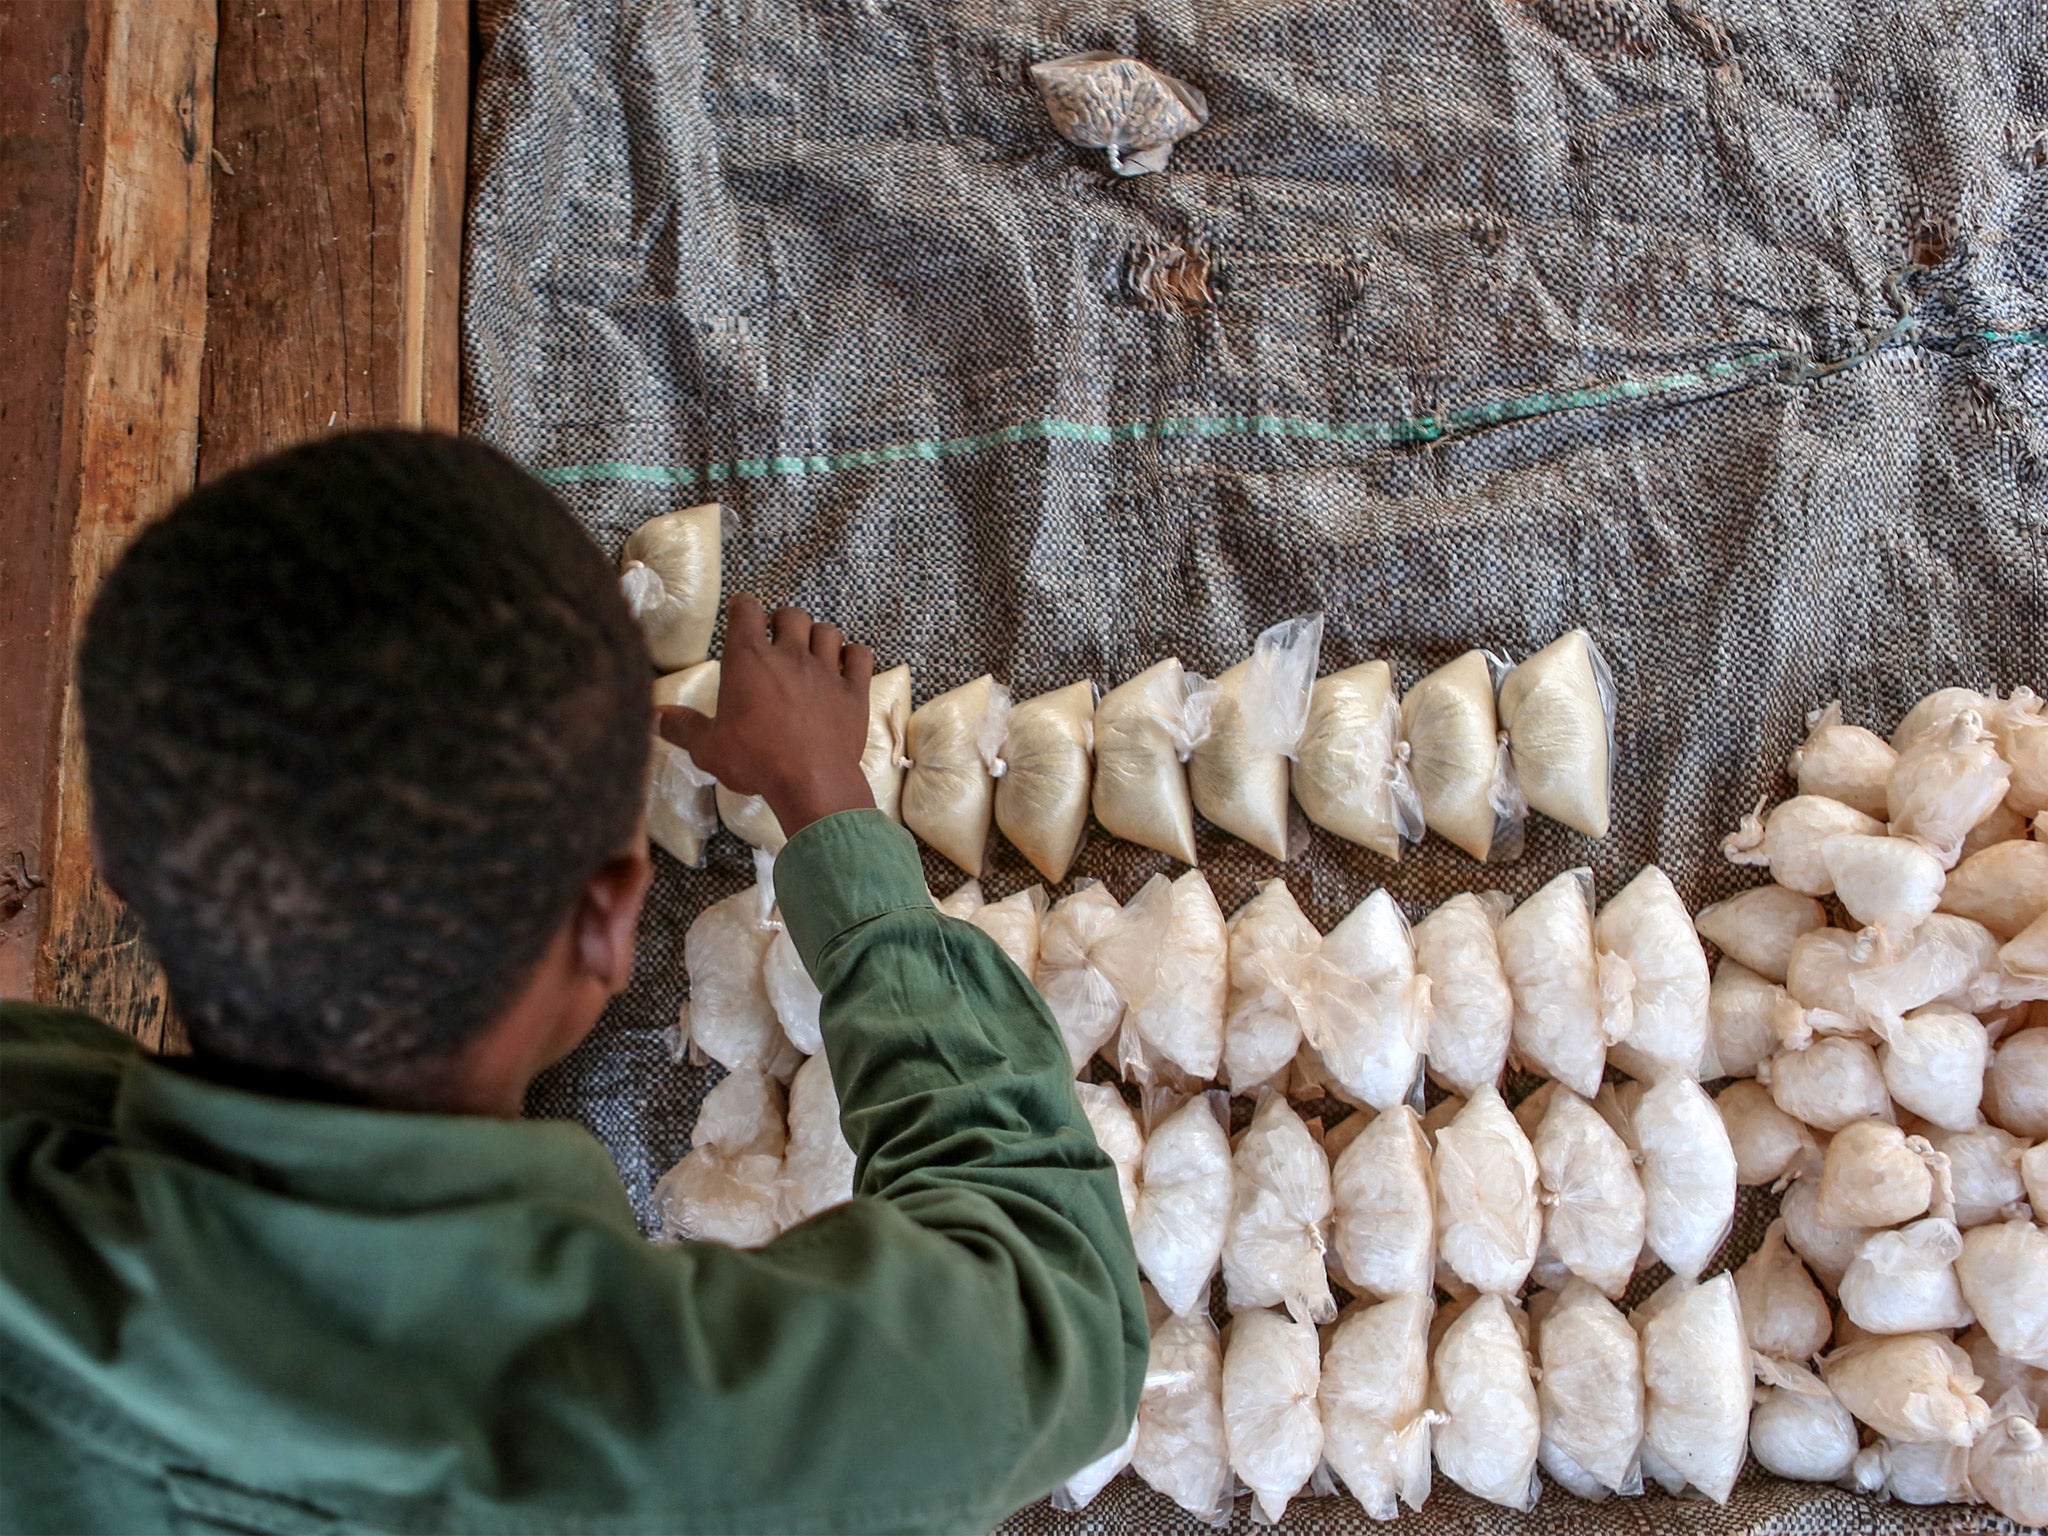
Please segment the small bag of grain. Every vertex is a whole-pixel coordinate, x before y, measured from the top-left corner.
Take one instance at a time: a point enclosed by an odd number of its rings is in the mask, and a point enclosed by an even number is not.
[[[1097,706],[1094,725],[1095,762],[1093,810],[1108,834],[1166,853],[1190,865],[1196,862],[1190,793],[1185,763],[1208,733],[1213,686],[1185,672],[1178,658],[1167,658],[1108,692]]]
[[[1463,1308],[1440,1330],[1431,1361],[1431,1406],[1440,1417],[1432,1434],[1437,1469],[1467,1492],[1497,1505],[1524,1512],[1534,1507],[1541,1488],[1535,1471],[1541,1440],[1541,1415],[1524,1334],[1526,1320],[1514,1303],[1499,1295],[1485,1293]]]
[[[1258,635],[1252,656],[1217,677],[1208,733],[1188,760],[1188,781],[1193,805],[1209,822],[1279,860],[1288,858],[1290,762],[1306,729],[1323,628],[1322,615],[1313,613],[1272,626]]]
[[[1751,1362],[1733,1277],[1725,1274],[1697,1284],[1676,1276],[1640,1305],[1632,1318],[1642,1342],[1645,1403],[1642,1471],[1675,1495],[1689,1485],[1718,1504],[1726,1502],[1745,1456],[1752,1394]]]
[[[1892,1440],[1968,1447],[1988,1423],[1990,1410],[1976,1391],[1982,1382],[1970,1368],[1968,1355],[1948,1338],[1931,1332],[1862,1339],[1833,1351],[1820,1361],[1821,1377],[1847,1409],[1862,1423]]]
[[[1833,1323],[1827,1300],[1787,1243],[1785,1219],[1773,1219],[1756,1251],[1734,1273],[1737,1293],[1748,1341],[1753,1351],[1779,1360],[1806,1361],[1816,1356],[1828,1345]]]
[[[1137,1213],[1130,1225],[1139,1265],[1168,1309],[1178,1317],[1206,1309],[1211,1279],[1219,1265],[1234,1196],[1231,1147],[1220,1117],[1228,1111],[1221,1095],[1198,1095],[1175,1107],[1171,1096],[1159,1090],[1147,1090],[1148,1130],[1138,1176]]]
[[[1513,1296],[1527,1280],[1541,1237],[1541,1208],[1537,1195],[1539,1171],[1530,1143],[1497,1092],[1488,1087],[1473,1095],[1452,1121],[1437,1133],[1433,1169],[1437,1191],[1440,1254],[1453,1274],[1481,1291]]]
[[[1240,1312],[1232,1321],[1222,1365],[1222,1403],[1231,1468],[1255,1497],[1260,1515],[1275,1525],[1284,1515],[1289,1500],[1302,1490],[1321,1462],[1325,1436],[1318,1406],[1320,1355],[1316,1327],[1267,1309]]]
[[[1401,1502],[1420,1510],[1429,1494],[1432,1414],[1427,1411],[1429,1332],[1434,1303],[1426,1293],[1348,1308],[1333,1330],[1321,1367],[1319,1406],[1324,1429],[1324,1459],[1374,1521],[1394,1520]]]
[[[1513,1034],[1514,1004],[1500,956],[1497,931],[1512,902],[1504,892],[1456,895],[1418,923],[1413,932],[1417,968],[1428,989],[1426,1047],[1430,1076],[1460,1095],[1499,1085]]]
[[[1410,753],[1402,735],[1400,706],[1389,664],[1375,660],[1323,677],[1313,685],[1307,725],[1291,773],[1293,794],[1312,823],[1397,862],[1404,842],[1420,841],[1425,831],[1423,811],[1408,764]]]
[[[1011,707],[1001,754],[1006,770],[995,786],[994,818],[1001,831],[1047,881],[1057,883],[1065,878],[1080,847],[1089,813],[1096,700],[1093,682],[1081,681]]]
[[[1729,957],[1770,982],[1784,983],[1795,942],[1803,935],[1826,926],[1826,912],[1815,898],[1773,883],[1748,891],[1703,909],[1693,920],[1697,933]]]

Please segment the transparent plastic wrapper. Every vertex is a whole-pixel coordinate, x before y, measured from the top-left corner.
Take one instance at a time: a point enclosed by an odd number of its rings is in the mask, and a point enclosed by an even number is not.
[[[1466,1096],[1451,1095],[1443,1099],[1423,1113],[1420,1126],[1434,1148],[1435,1139],[1466,1105]]]
[[[1800,794],[1834,799],[1880,821],[1888,817],[1887,784],[1899,753],[1871,730],[1844,724],[1839,703],[1832,703],[1808,715],[1809,736],[1789,758],[1786,770],[1794,777]]]
[[[1124,906],[1104,886],[1090,882],[1052,907],[1041,926],[1037,984],[1062,1033],[1077,1073],[1115,1034],[1127,1002],[1146,998],[1157,978],[1161,944],[1171,916],[1170,883],[1156,875]]]
[[[1326,676],[1313,684],[1307,724],[1293,764],[1290,787],[1310,822],[1397,862],[1404,842],[1420,841],[1425,829],[1421,804],[1409,766],[1410,751],[1402,735],[1401,710],[1390,664],[1375,660]]]
[[[2048,914],[2035,919],[2019,934],[2002,946],[1999,951],[2001,1001],[2011,1005],[2026,1001],[2040,1002],[2048,999]]]
[[[1406,1101],[1421,1075],[1429,1008],[1428,982],[1418,975],[1410,927],[1389,893],[1382,889],[1374,891],[1323,938],[1316,976],[1317,1002],[1303,1018],[1304,1039],[1315,1051],[1342,1096],[1377,1110]]]
[[[704,909],[691,924],[685,936],[684,957],[691,990],[687,1007],[688,1036],[693,1052],[732,1071],[758,1070],[786,1080],[801,1059],[782,1031],[764,983],[764,959],[777,931],[763,923],[761,895],[756,888],[747,888]]]
[[[1727,1085],[1715,1100],[1735,1158],[1738,1185],[1769,1186],[1804,1173],[1820,1171],[1821,1145],[1812,1130],[1780,1109],[1760,1083],[1740,1079]]]
[[[2027,1149],[2021,1157],[2021,1170],[2026,1197],[2035,1212],[2040,1213],[2043,1220],[2048,1220],[2048,1142],[2040,1142]]]
[[[1726,1129],[1713,1101],[1690,1079],[1674,1076],[1653,1083],[1644,1091],[1632,1117],[1646,1203],[1645,1244],[1678,1275],[1690,1278],[1699,1276],[1732,1227],[1737,1183],[1736,1161]]]
[[[1529,1141],[1495,1089],[1477,1091],[1436,1138],[1433,1171],[1437,1188],[1439,1252],[1453,1274],[1481,1291],[1511,1296],[1520,1291],[1534,1262],[1541,1237],[1541,1207],[1538,1197],[1539,1169]]]
[[[1425,677],[1402,700],[1402,727],[1410,749],[1410,768],[1428,827],[1480,861],[1509,862],[1521,855],[1527,805],[1515,777],[1511,755],[1496,718],[1493,663],[1484,651],[1473,650]]]
[[[1134,1225],[1138,1215],[1138,1180],[1145,1143],[1138,1121],[1115,1085],[1077,1082],[1074,1087],[1097,1143],[1115,1167],[1127,1225]]]
[[[1221,1259],[1228,1301],[1233,1312],[1277,1306],[1303,1322],[1328,1323],[1336,1313],[1324,1259],[1333,1205],[1331,1170],[1322,1148],[1283,1097],[1267,1092],[1232,1154],[1233,1198]]]
[[[1820,1180],[1816,1177],[1798,1178],[1785,1190],[1780,1203],[1780,1216],[1785,1225],[1786,1239],[1794,1251],[1806,1262],[1814,1276],[1831,1293],[1836,1292],[1847,1269],[1871,1232],[1869,1228],[1832,1226],[1818,1215]]]
[[[1536,1472],[1541,1436],[1541,1414],[1523,1329],[1527,1325],[1517,1306],[1498,1294],[1481,1294],[1442,1328],[1431,1361],[1431,1407],[1440,1417],[1431,1435],[1437,1467],[1446,1477],[1476,1497],[1524,1513],[1535,1506],[1541,1488]]]
[[[911,713],[906,738],[907,768],[900,799],[904,825],[969,875],[983,872],[997,780],[1006,770],[1000,751],[1008,730],[1010,703],[1008,691],[985,675],[926,702]]]
[[[647,807],[648,832],[651,840],[685,865],[694,868],[702,864],[704,846],[717,827],[715,779],[696,767],[689,753],[656,736]],[[687,707],[709,717],[715,715],[720,668],[716,661],[707,661],[657,679],[652,692],[656,706]]]
[[[1780,1038],[1789,1046],[1802,1045],[1811,1034],[1871,1033],[1876,1025],[1933,1002],[1953,1002],[1974,1011],[1996,1002],[2004,982],[1996,937],[1978,923],[1938,912],[1922,921],[1908,939],[1896,943],[1875,929],[1853,934],[1827,928],[1804,935],[1795,945],[1786,988],[1802,1009],[1788,1012],[1779,1019]]]
[[[1956,1223],[1965,1230],[1989,1222],[2029,1215],[2029,1197],[2021,1171],[2027,1142],[1993,1125],[1983,1122],[1958,1132],[1931,1131],[1928,1141],[1948,1159]]]
[[[1161,1307],[1153,1319],[1147,1371],[1137,1417],[1137,1437],[1131,1459],[1132,1468],[1147,1484],[1205,1523],[1221,1524],[1228,1516],[1232,1500],[1232,1476],[1222,1402],[1222,1351],[1215,1327],[1204,1310],[1176,1316]]]
[[[1953,1222],[1933,1216],[1895,1230],[1874,1232],[1865,1242],[1843,1276],[1839,1289],[1843,1310],[1855,1324],[1869,1334],[1897,1334],[1951,1330],[1969,1326],[1975,1318],[1960,1289],[1954,1265],[1962,1250],[1962,1238]]]
[[[1936,1196],[1938,1175],[1943,1204],[1948,1204],[1947,1163],[1924,1137],[1910,1136],[1890,1121],[1860,1120],[1838,1130],[1826,1148],[1820,1180],[1819,1219],[1837,1227],[1886,1227],[1909,1221],[1926,1212]]]
[[[1321,1462],[1325,1435],[1319,1411],[1320,1353],[1316,1327],[1267,1309],[1240,1312],[1232,1321],[1222,1363],[1222,1400],[1231,1468],[1254,1495],[1262,1518],[1277,1525],[1289,1501],[1305,1487]]]
[[[1882,1042],[1877,1053],[1887,1090],[1896,1105],[1945,1130],[1966,1130],[1978,1122],[1984,1075],[1990,1054],[1987,1030],[1974,1016],[1944,1003],[1918,1008],[1896,1021],[1879,1019],[1873,1027]]]
[[[2048,1524],[2048,1442],[2040,1430],[2038,1410],[2018,1393],[2001,1398],[1993,1407],[1991,1422],[1969,1452],[1969,1482],[1977,1497],[2020,1526],[2041,1527]]]
[[[1166,853],[1192,866],[1196,861],[1190,793],[1184,764],[1208,734],[1214,686],[1185,671],[1177,658],[1167,658],[1108,692],[1096,707],[1093,812],[1109,835]]]
[[[1982,1380],[1971,1370],[1968,1355],[1947,1337],[1930,1332],[1863,1339],[1829,1352],[1820,1363],[1821,1378],[1856,1419],[1892,1441],[1970,1446],[1989,1421],[1989,1407],[1977,1393]]]
[[[1902,1442],[1879,1437],[1856,1455],[1846,1485],[1855,1490],[1918,1506],[1977,1501],[1968,1477],[1968,1451],[1964,1447],[1943,1442]]]
[[[1812,1128],[1832,1133],[1855,1121],[1873,1117],[1891,1117],[1890,1101],[1876,1053],[1864,1040],[1839,1036],[1823,1036],[1801,1049],[1784,1051],[1760,1063],[1756,1080],[1766,1088],[1780,1109]]]
[[[1724,1273],[1698,1284],[1676,1276],[1640,1305],[1632,1318],[1642,1342],[1645,1404],[1642,1470],[1674,1495],[1689,1486],[1718,1504],[1725,1504],[1746,1456],[1752,1389],[1752,1366],[1733,1277]]]
[[[1081,681],[1014,706],[1007,717],[1007,733],[1001,755],[1007,769],[995,786],[994,817],[1003,834],[1049,883],[1064,880],[1083,842],[1091,799],[1096,700],[1093,682]]]
[[[1697,933],[1732,959],[1770,982],[1784,984],[1795,943],[1804,934],[1827,926],[1826,912],[1817,899],[1775,883],[1744,892],[1703,909],[1693,920]]]
[[[1833,883],[1820,850],[1833,837],[1852,834],[1883,835],[1886,824],[1837,801],[1803,794],[1782,802],[1766,816],[1753,812],[1721,843],[1724,856],[1733,864],[1768,868],[1778,885],[1814,897],[1833,894]]]
[[[1776,1359],[1758,1356],[1753,1363],[1759,1384],[1750,1418],[1749,1451],[1759,1464],[1777,1476],[1808,1482],[1837,1482],[1849,1475],[1861,1442],[1854,1419],[1810,1368]]]
[[[1709,994],[1712,979],[1692,919],[1666,873],[1651,864],[1602,905],[1595,924],[1596,951],[1611,966],[1626,965],[1630,981],[1628,1011],[1631,1022],[1628,1033],[1608,1046],[1608,1060],[1630,1075],[1647,1080],[1672,1072],[1699,1079],[1710,1045]]]
[[[1500,682],[1498,696],[1499,723],[1508,735],[1515,774],[1530,808],[1597,839],[1609,831],[1616,692],[1606,660],[1585,630],[1573,630],[1513,667]]]
[[[1359,1119],[1368,1123],[1337,1153],[1332,1168],[1333,1212],[1333,1249],[1345,1284],[1374,1298],[1430,1295],[1436,1257],[1436,1214],[1431,1152],[1414,1109],[1401,1104]]]
[[[1714,968],[1708,998],[1710,1034],[1707,1058],[1702,1069],[1703,1081],[1718,1076],[1753,1078],[1760,1062],[1779,1049],[1777,1022],[1785,1008],[1795,1007],[1785,989],[1725,955]]]
[[[812,1055],[793,1077],[788,1094],[788,1135],[781,1176],[781,1223],[786,1228],[853,1198],[856,1158],[843,1133],[839,1117],[839,1103],[825,1054]]]
[[[2009,1392],[2016,1391],[2039,1413],[2048,1413],[2048,1371],[2013,1360],[1999,1352],[1995,1343],[1981,1325],[1974,1325],[1957,1337],[1957,1343],[1968,1353],[1973,1369],[1983,1381],[1979,1393],[1988,1402],[1996,1404]]]
[[[1995,843],[1962,859],[1948,875],[1940,897],[1940,910],[1978,921],[2002,940],[2011,940],[2048,911],[2048,845],[2025,838]]]
[[[621,592],[647,643],[656,667],[670,673],[703,662],[709,653],[711,635],[719,613],[722,577],[721,506],[706,504],[657,516],[640,525],[625,541],[621,559]]]
[[[2001,1354],[2021,1364],[2048,1369],[2048,1231],[2033,1221],[2011,1220],[1979,1226],[1964,1234],[1955,1272],[1965,1300]]]
[[[782,1086],[755,1069],[734,1070],[707,1093],[692,1132],[692,1150],[658,1182],[653,1196],[668,1237],[754,1248],[770,1241],[781,1231],[783,1153],[787,1142]]]
[[[775,815],[761,796],[740,794],[721,783],[715,787],[715,804],[721,823],[744,842],[771,855],[778,854],[786,844],[787,837]]]
[[[1643,1491],[1638,1458],[1645,1420],[1640,1344],[1630,1323],[1598,1289],[1575,1277],[1561,1292],[1544,1292],[1533,1300],[1530,1314],[1537,1330],[1538,1392],[1542,1429],[1538,1463],[1562,1486],[1579,1497],[1599,1502],[1614,1493],[1632,1496]]]
[[[1909,935],[1940,904],[1947,875],[1941,863],[1925,848],[1910,839],[1882,835],[1846,834],[1825,840],[1820,852],[1838,900],[1858,924],[1878,929],[1895,939]]]
[[[1132,1462],[1140,1429],[1135,1416],[1126,1437],[1119,1445],[1076,1473],[1051,1496],[1050,1503],[1054,1509],[1070,1512],[1082,1510],[1119,1474]]]
[[[2002,757],[2012,770],[2006,803],[2009,809],[2024,819],[2048,812],[2048,710],[2039,696],[2029,687],[2016,687],[2006,701],[1992,704],[1984,716]]]
[[[1987,695],[1965,687],[1953,686],[1934,691],[1914,704],[1894,729],[1889,742],[1895,750],[1902,753],[1925,740],[1945,735],[1962,714],[1973,712],[1981,719],[1988,716],[1997,702],[1995,694]]]
[[[1426,1292],[1348,1308],[1332,1332],[1323,1360],[1319,1392],[1326,1464],[1374,1521],[1395,1520],[1401,1504],[1420,1510],[1428,1497],[1431,1478],[1430,1435],[1434,1419],[1427,1407],[1429,1386],[1429,1334],[1434,1302]]]
[[[895,821],[902,821],[901,799],[905,772],[910,764],[906,753],[912,689],[911,669],[904,664],[874,675],[870,685],[868,731],[860,765],[878,809]]]
[[[1262,883],[1257,894],[1233,915],[1229,925],[1229,985],[1222,1062],[1232,1094],[1248,1093],[1275,1078],[1293,1061],[1304,1039],[1304,1025],[1316,1004],[1314,979],[1322,938],[1303,913],[1283,880]]]
[[[1043,886],[1033,885],[993,903],[987,902],[978,880],[969,879],[936,906],[943,914],[965,920],[995,940],[1026,978],[1035,981],[1047,903]]]
[[[790,1045],[804,1057],[816,1056],[822,1049],[821,993],[810,976],[786,928],[777,923],[763,960],[763,984],[777,1021]]]
[[[2028,838],[2029,826],[2027,819],[2020,816],[2007,805],[2000,805],[1975,826],[1964,840],[1961,851],[1961,860],[1966,861],[1975,854],[1999,843]]]
[[[1188,870],[1171,882],[1169,917],[1161,949],[1156,982],[1144,998],[1126,1009],[1118,1048],[1119,1066],[1124,1077],[1144,1083],[1156,1078],[1206,1082],[1216,1077],[1221,1067],[1229,986],[1229,929],[1206,877],[1198,870]]]
[[[1105,149],[1110,170],[1122,178],[1166,170],[1174,143],[1201,128],[1209,118],[1209,105],[1199,89],[1139,61],[1109,52],[1086,52],[1032,65],[1030,71],[1059,135],[1080,147]]]
[[[1735,1272],[1737,1294],[1748,1342],[1755,1353],[1783,1361],[1808,1361],[1828,1346],[1833,1324],[1828,1301],[1786,1241],[1786,1223],[1782,1217],[1772,1220],[1760,1245]]]
[[[1644,1242],[1646,1222],[1645,1192],[1629,1147],[1589,1102],[1561,1084],[1555,1084],[1530,1142],[1541,1180],[1539,1198],[1544,1210],[1542,1244],[1570,1273],[1612,1298],[1626,1290]]]
[[[1564,1083],[1588,1099],[1598,1091],[1610,1042],[1626,1029],[1627,1021],[1619,1002],[1626,994],[1628,980],[1611,961],[1604,973],[1595,952],[1592,875],[1580,868],[1555,878],[1503,918],[1498,930],[1499,953],[1514,1004],[1512,1035],[1515,1054],[1530,1068]]]
[[[1205,1310],[1228,1230],[1234,1198],[1233,1155],[1221,1117],[1228,1114],[1223,1095],[1199,1095],[1177,1105],[1161,1090],[1147,1090],[1147,1137],[1140,1166],[1136,1216],[1130,1226],[1140,1268],[1165,1306],[1176,1316]]]
[[[1981,820],[2006,799],[2012,768],[2001,758],[1980,713],[1966,709],[1945,726],[1902,749],[1886,789],[1892,835],[1909,838],[1926,846],[1946,869],[1957,864],[1964,839]]]
[[[2032,1140],[2048,1139],[2048,1027],[2030,1027],[2005,1037],[1996,1048],[1986,1074],[1981,1109],[1986,1120],[2015,1135]]]
[[[1193,807],[1214,825],[1281,861],[1289,855],[1289,765],[1306,729],[1323,628],[1322,614],[1311,614],[1269,627],[1257,637],[1252,656],[1225,671],[1215,682],[1208,736],[1196,746],[1187,765]]]
[[[1426,1045],[1430,1075],[1460,1095],[1499,1085],[1512,1037],[1514,1004],[1500,956],[1497,930],[1511,903],[1506,893],[1489,892],[1482,895],[1462,894],[1451,898],[1416,925],[1412,934],[1417,968],[1429,988]]]

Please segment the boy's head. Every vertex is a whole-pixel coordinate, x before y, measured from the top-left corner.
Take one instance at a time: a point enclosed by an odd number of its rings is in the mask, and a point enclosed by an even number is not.
[[[640,827],[652,716],[649,657],[603,556],[550,493],[494,450],[427,433],[369,432],[328,439],[283,453],[203,487],[139,537],[104,585],[87,626],[78,664],[99,858],[155,945],[197,1050],[258,1069],[315,1078],[382,1101],[442,1103],[509,1011],[535,1015],[526,1028],[570,1037],[510,1047],[545,1059],[574,1043],[624,976],[647,865]]]

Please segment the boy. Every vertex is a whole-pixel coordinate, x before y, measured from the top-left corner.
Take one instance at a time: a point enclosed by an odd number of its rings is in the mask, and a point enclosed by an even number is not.
[[[651,666],[605,560],[549,493],[493,451],[443,436],[372,432],[304,446],[203,488],[137,539],[95,603],[78,660],[101,866],[160,954],[195,1055],[158,1061],[91,1019],[26,1005],[0,1009],[0,1527],[12,1531],[900,1531],[984,1529],[1119,1441],[1134,1415],[1147,1333],[1115,1175],[1085,1127],[1059,1033],[1030,985],[983,934],[935,913],[911,838],[875,811],[859,768],[873,655],[798,611],[732,602],[716,720],[673,711],[659,727],[733,788],[763,794],[790,835],[775,880],[788,929],[822,990],[826,1041],[860,1196],[756,1251],[643,1242],[607,1157],[579,1128],[518,1119],[531,1078],[576,1046],[629,975],[650,865],[643,826]]]

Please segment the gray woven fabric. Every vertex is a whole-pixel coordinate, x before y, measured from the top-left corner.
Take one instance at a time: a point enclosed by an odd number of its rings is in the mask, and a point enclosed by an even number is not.
[[[989,670],[1025,697],[1088,675],[1107,685],[1170,653],[1213,674],[1278,617],[1323,609],[1326,670],[1385,655],[1405,685],[1475,643],[1521,655],[1581,623],[1604,645],[1621,690],[1615,834],[1598,844],[1539,819],[1518,865],[1485,869],[1434,839],[1396,868],[1320,833],[1284,875],[1324,928],[1384,883],[1413,918],[1468,887],[1527,892],[1579,862],[1609,891],[1654,859],[1695,907],[1754,881],[1718,859],[1715,842],[1759,794],[1785,792],[1780,765],[1811,705],[1842,697],[1850,720],[1882,727],[1935,685],[2048,685],[2048,15],[2040,0],[1711,7],[1696,0],[1370,0],[1072,8],[1007,2],[482,3],[466,304],[466,425],[552,479],[609,550],[646,516],[710,498],[731,508],[727,583],[810,606],[914,669],[918,700]],[[708,1074],[675,1063],[665,1037],[684,994],[680,939],[691,915],[752,877],[744,849],[721,836],[702,872],[661,861],[635,982],[587,1046],[535,1090],[533,1112],[578,1117],[608,1144],[644,1214],[654,1179],[680,1155]],[[1975,1513],[1905,1510],[1751,1475],[1726,1510],[1656,1498],[1591,1508],[1553,1490],[1526,1520],[1478,1506],[1442,1481],[1417,1530],[1896,1532],[1977,1529]],[[1054,135],[1025,73],[1032,62],[1094,47],[1128,52],[1198,86],[1215,112],[1162,175],[1123,181]],[[1187,1521],[1128,1477],[1077,1518],[1027,1511],[1018,1528],[1154,1533]],[[1201,859],[1227,909],[1280,867],[1206,830]],[[1126,895],[1165,860],[1097,837],[1076,869]],[[1304,1500],[1289,1527],[1335,1533],[1367,1525],[1349,1501]],[[986,884],[994,897],[1030,881],[1023,860],[999,844]],[[1723,1262],[1747,1252],[1768,1212],[1751,1200]]]

